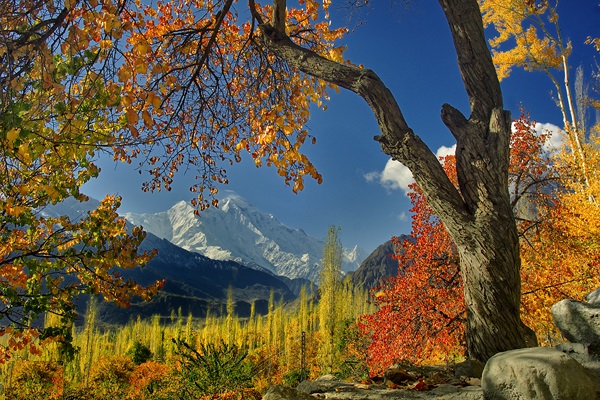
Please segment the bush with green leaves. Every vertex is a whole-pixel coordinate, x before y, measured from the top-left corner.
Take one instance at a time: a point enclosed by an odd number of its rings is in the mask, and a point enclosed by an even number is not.
[[[135,365],[140,365],[152,359],[153,355],[149,347],[145,345],[138,341],[135,341],[132,347],[127,351],[127,355],[132,358]]]
[[[294,387],[296,386],[303,381],[309,378],[306,370],[301,369],[297,369],[295,370],[289,371],[289,372],[283,375],[282,380],[285,385]]]
[[[182,366],[182,373],[188,383],[187,387],[189,398],[196,398],[197,394],[213,395],[230,391],[238,391],[252,386],[253,366],[246,358],[248,354],[248,349],[231,344],[227,344],[223,341],[217,344],[210,343],[205,345],[200,345],[198,349],[192,347],[182,340],[172,339],[176,346],[176,352],[180,359]]]

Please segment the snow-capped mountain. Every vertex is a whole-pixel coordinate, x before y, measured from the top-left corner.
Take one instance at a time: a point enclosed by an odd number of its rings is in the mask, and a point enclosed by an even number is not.
[[[145,230],[178,246],[190,251],[197,252],[213,259],[238,261],[248,265],[257,265],[268,269],[276,274],[292,278],[307,278],[317,282],[323,250],[323,241],[309,236],[301,229],[292,229],[281,224],[273,215],[263,212],[250,204],[242,197],[230,191],[220,200],[219,208],[210,208],[202,212],[200,217],[195,216],[192,206],[182,200],[167,211],[151,214],[138,214],[128,213],[124,215],[133,225],[142,225]],[[344,249],[343,271],[354,271],[367,255],[357,246],[351,249]]]

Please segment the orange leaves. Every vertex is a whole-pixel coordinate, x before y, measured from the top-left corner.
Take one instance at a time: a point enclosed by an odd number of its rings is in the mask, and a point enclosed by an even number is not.
[[[522,303],[524,319],[546,343],[551,344],[558,338],[549,308],[557,302],[565,298],[582,299],[584,295],[600,286],[600,235],[600,213],[598,204],[590,200],[600,195],[600,185],[595,173],[600,167],[600,157],[594,148],[599,140],[592,132],[586,154],[590,175],[588,190],[581,190],[581,181],[577,178],[580,172],[577,164],[565,149],[553,155],[552,163],[556,169],[553,183],[538,197],[546,201],[538,201],[534,210],[537,220],[520,223],[527,229],[524,233],[524,239],[521,247],[522,259],[523,292]]]
[[[458,356],[464,352],[464,326],[465,312],[457,253],[455,247],[445,229],[429,207],[423,194],[416,184],[412,184],[411,198],[413,217],[411,235],[413,239],[400,240],[394,238],[397,249],[395,256],[399,264],[398,276],[386,280],[373,296],[380,308],[376,313],[365,317],[361,326],[363,332],[371,335],[372,343],[369,348],[367,361],[371,369],[371,374],[379,374],[392,364],[405,360],[418,363],[426,361],[440,361],[444,357]],[[444,166],[448,174],[455,180],[455,164],[453,155],[445,158]]]
[[[257,39],[258,31],[253,31],[251,21],[241,21],[226,1],[184,1],[178,2],[159,2],[154,6],[130,7],[127,13],[119,14],[119,24],[109,17],[99,17],[105,30],[118,26],[127,45],[122,50],[122,62],[115,76],[120,83],[121,116],[123,139],[141,143],[151,143],[153,151],[141,164],[149,164],[150,181],[144,185],[144,190],[168,189],[171,180],[184,164],[198,168],[200,183],[191,189],[204,189],[208,195],[216,182],[226,182],[225,170],[213,173],[219,162],[232,163],[241,161],[244,153],[248,153],[256,166],[273,166],[295,192],[301,190],[307,175],[321,182],[321,177],[301,149],[309,135],[303,127],[309,119],[311,102],[324,108],[324,101],[328,99],[326,83],[290,70],[287,65],[266,52]],[[333,45],[344,33],[345,29],[332,29],[327,21],[319,20],[319,15],[326,11],[330,3],[311,0],[302,3],[302,7],[288,10],[287,30],[293,39],[338,62],[342,62],[343,47]],[[146,152],[115,149],[115,157],[128,162]],[[271,5],[256,5],[261,14],[270,15]],[[204,201],[200,190],[199,205],[211,204]],[[160,145],[165,152],[156,151]],[[218,181],[210,178],[219,175]]]

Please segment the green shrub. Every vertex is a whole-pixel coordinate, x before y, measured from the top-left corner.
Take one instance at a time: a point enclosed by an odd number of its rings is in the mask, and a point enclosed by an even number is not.
[[[181,340],[172,339],[177,348],[176,352],[180,358],[183,367],[182,372],[188,383],[188,395],[192,398],[196,398],[195,394],[202,394],[213,395],[230,391],[239,391],[245,388],[251,387],[253,366],[246,359],[248,353],[246,348],[241,348],[235,345],[226,344],[223,340],[220,344],[212,344],[202,345],[196,350]]]
[[[140,365],[152,359],[153,355],[149,347],[145,345],[138,341],[135,341],[132,347],[127,351],[127,355],[132,358],[135,365]]]
[[[296,369],[298,370],[293,370],[283,375],[282,380],[285,385],[294,387],[296,386],[301,382],[307,379],[308,375],[306,371],[301,369]]]

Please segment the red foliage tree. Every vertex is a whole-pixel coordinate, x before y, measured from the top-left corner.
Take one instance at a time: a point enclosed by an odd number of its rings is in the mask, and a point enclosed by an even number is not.
[[[458,253],[455,246],[442,223],[429,206],[426,198],[417,184],[413,183],[410,188],[412,220],[411,240],[396,241],[396,258],[399,264],[399,275],[386,279],[373,295],[380,309],[376,313],[363,317],[360,327],[372,339],[367,358],[372,374],[377,375],[394,363],[405,361],[420,363],[434,362],[465,354],[465,332],[466,312]],[[509,177],[511,200],[521,235],[536,227],[545,216],[543,211],[552,199],[549,188],[555,178],[542,146],[548,138],[546,133],[538,134],[535,129],[535,122],[524,112],[513,124]],[[453,184],[457,185],[455,155],[441,158],[444,169]]]
[[[441,222],[430,208],[425,197],[417,184],[413,182],[409,195],[412,205],[412,240],[400,241],[394,238],[397,250],[394,256],[399,262],[399,275],[386,279],[373,295],[380,308],[376,313],[364,317],[360,326],[363,332],[369,334],[372,340],[368,354],[368,362],[372,374],[381,374],[389,365],[405,360],[420,362],[431,359],[434,354],[450,354],[464,349],[465,313],[462,283],[460,276],[458,257],[455,247]],[[444,168],[449,177],[456,177],[455,156],[448,156],[443,159]]]

